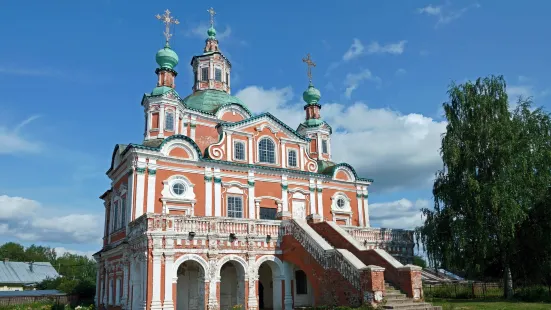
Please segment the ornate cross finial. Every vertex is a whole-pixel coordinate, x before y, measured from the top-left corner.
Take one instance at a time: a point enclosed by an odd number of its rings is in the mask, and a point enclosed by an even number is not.
[[[303,58],[302,61],[306,63],[308,67],[307,72],[307,74],[309,78],[310,84],[312,81],[312,70],[311,72],[312,67],[315,67],[316,65],[312,60],[310,56],[310,53],[308,53],[306,58]]]
[[[158,14],[156,16],[157,19],[162,21],[165,25],[165,29],[164,34],[166,41],[167,46],[172,35],[170,32],[170,25],[173,24],[178,25],[179,21],[170,15],[171,12],[167,9],[163,15],[162,16]]]
[[[216,14],[215,10],[212,7],[206,11],[209,12],[210,16],[210,23],[211,27],[214,27],[214,17]]]

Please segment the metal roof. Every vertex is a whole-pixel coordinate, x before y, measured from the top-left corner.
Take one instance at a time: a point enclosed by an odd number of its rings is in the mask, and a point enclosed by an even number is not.
[[[32,263],[24,262],[5,262],[0,262],[0,283],[5,284],[25,284],[38,283],[48,278],[57,278],[59,275],[52,265],[48,262],[36,262]]]
[[[0,291],[0,298],[5,297],[15,297],[26,296],[24,297],[31,296],[44,296],[61,295],[66,295],[66,293],[61,292],[57,290],[28,290],[24,291]]]

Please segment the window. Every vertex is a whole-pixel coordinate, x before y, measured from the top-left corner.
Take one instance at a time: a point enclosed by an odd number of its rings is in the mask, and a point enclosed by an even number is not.
[[[222,73],[221,69],[215,69],[215,80],[221,82],[222,80]]]
[[[165,130],[172,131],[174,131],[174,114],[171,112],[166,112],[165,115]]]
[[[229,196],[227,199],[227,216],[229,217],[238,218],[242,218],[243,216],[243,204],[242,197],[233,196]]]
[[[327,140],[322,140],[322,153],[326,154],[328,153]]]
[[[337,206],[339,209],[343,209],[346,203],[344,199],[345,198],[338,198],[337,201]]]
[[[204,67],[202,68],[201,69],[201,81],[208,81],[208,73],[209,69],[208,67]]]
[[[119,218],[118,213],[119,215],[119,202],[117,199],[115,202],[114,200],[113,215],[113,229],[114,231],[118,230],[119,226]]]
[[[300,270],[295,271],[296,290],[296,294],[299,295],[304,295],[308,293],[307,290],[307,277],[304,271]]]
[[[123,197],[121,200],[121,227],[124,227],[126,224],[126,208],[127,210],[126,201],[126,197]]]
[[[182,196],[185,194],[186,190],[187,189],[185,184],[181,182],[176,182],[172,184],[171,188],[174,195],[178,196]]]
[[[260,140],[259,145],[259,161],[262,163],[269,163],[274,164],[276,163],[275,156],[275,146],[273,141],[268,138],[264,138]]]
[[[226,75],[226,79],[225,81],[228,85],[229,81],[229,74],[227,71]]]
[[[244,142],[236,141],[234,143],[234,159],[239,160],[245,160],[245,144]]]
[[[277,219],[276,218],[277,213],[277,209],[273,208],[270,208],[260,207],[259,213],[260,217],[260,219],[273,220]]]
[[[291,167],[297,167],[297,151],[295,150],[289,150],[288,153],[288,165]]]

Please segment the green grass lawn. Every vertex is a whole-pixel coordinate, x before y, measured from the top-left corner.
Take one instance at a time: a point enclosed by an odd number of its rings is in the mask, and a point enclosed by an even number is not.
[[[477,300],[457,300],[453,299],[449,300],[439,299],[427,299],[426,301],[431,303],[435,306],[442,306],[443,310],[505,310],[521,309],[538,310],[547,310],[551,309],[551,303],[534,303],[512,302],[499,301]]]

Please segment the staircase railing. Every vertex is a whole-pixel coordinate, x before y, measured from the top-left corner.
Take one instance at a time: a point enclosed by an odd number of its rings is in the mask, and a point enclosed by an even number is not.
[[[353,263],[342,253],[346,250],[340,251],[335,249],[312,229],[305,221],[303,223],[296,220],[290,220],[282,222],[280,235],[290,235],[301,244],[302,247],[313,256],[320,265],[326,270],[334,268],[348,281],[357,289],[361,291],[360,276],[360,271],[367,266],[359,261]],[[314,239],[314,236],[319,237]]]

